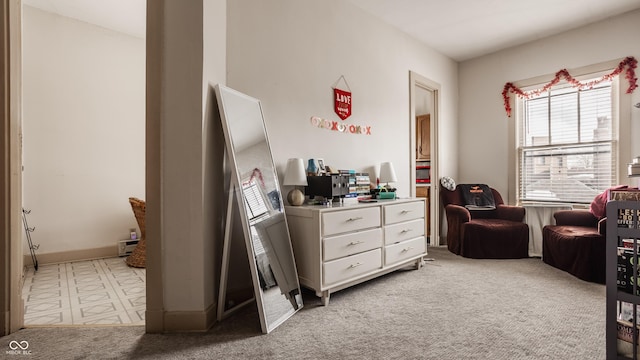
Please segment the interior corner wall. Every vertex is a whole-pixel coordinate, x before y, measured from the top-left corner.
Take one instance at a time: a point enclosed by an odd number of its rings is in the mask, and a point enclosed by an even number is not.
[[[539,76],[553,74],[563,68],[570,69],[631,56],[640,59],[640,43],[636,37],[640,32],[640,9],[589,25],[461,63],[459,76],[460,88],[459,128],[458,132],[460,149],[458,182],[475,182],[491,184],[506,197],[508,186],[508,155],[515,150],[508,147],[508,122],[516,119],[507,117],[503,103],[501,93],[505,83],[528,79]],[[639,135],[640,109],[620,109],[631,113],[633,138],[637,139]],[[636,90],[631,96],[631,105],[640,102],[640,91]],[[632,141],[631,146],[634,155],[640,153],[640,143]],[[631,160],[625,159],[623,164]]]
[[[112,247],[111,255],[117,255],[117,241],[128,238],[130,228],[138,228],[127,197],[133,196],[144,198],[145,80],[145,40],[29,7],[24,5],[23,18],[23,124],[24,128],[23,149],[23,206],[32,211],[28,216],[29,225],[37,229],[32,234],[33,243],[40,245],[37,254],[58,253]]]
[[[410,148],[410,120],[409,72],[413,71],[441,85],[441,101],[439,129],[439,148],[440,174],[456,176],[457,167],[457,127],[458,85],[457,62],[431,49],[345,0],[312,1],[308,0],[275,0],[265,1],[236,0],[228,2],[227,86],[261,100],[274,160],[281,180],[288,157],[323,158],[325,163],[339,169],[352,169],[369,173],[374,183],[380,162],[392,161],[398,178],[396,185],[399,196],[410,196],[410,163],[416,151]],[[333,85],[352,90],[352,115],[343,121],[334,113]],[[345,133],[312,126],[312,115],[349,126],[371,126],[371,135]],[[338,81],[341,76],[345,76],[346,84]]]
[[[205,0],[187,2],[165,1],[149,4],[163,14],[159,34],[161,43],[158,63],[160,92],[161,101],[150,105],[159,109],[160,139],[153,150],[160,152],[160,185],[159,199],[153,199],[160,204],[159,236],[161,252],[162,310],[164,314],[163,331],[206,331],[215,317],[215,288],[219,278],[216,269],[222,226],[221,204],[226,204],[226,198],[220,199],[222,146],[220,133],[215,132],[220,126],[212,96],[210,85],[225,82],[226,0]]]

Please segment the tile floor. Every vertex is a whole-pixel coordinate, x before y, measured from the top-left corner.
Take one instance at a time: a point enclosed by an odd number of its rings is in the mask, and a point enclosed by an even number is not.
[[[123,257],[46,265],[40,265],[37,272],[32,267],[26,271],[23,292],[25,306],[24,325],[104,325],[119,324],[144,325],[144,316],[146,304],[145,289],[145,269],[133,268],[126,265]]]

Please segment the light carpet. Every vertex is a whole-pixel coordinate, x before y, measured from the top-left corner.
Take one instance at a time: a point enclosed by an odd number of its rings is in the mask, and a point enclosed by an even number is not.
[[[250,306],[216,325],[208,333],[172,334],[144,334],[144,327],[69,327],[25,329],[0,339],[0,358],[23,359],[22,355],[5,354],[11,341],[28,341],[31,359],[440,359],[580,359],[605,359],[605,289],[603,285],[585,282],[545,264],[538,258],[510,260],[482,260],[468,259],[453,255],[444,248],[429,248],[429,257],[435,258],[419,270],[401,270],[333,294],[327,307],[321,306],[320,300],[310,292],[304,290],[304,308],[270,334],[262,335],[255,306]]]

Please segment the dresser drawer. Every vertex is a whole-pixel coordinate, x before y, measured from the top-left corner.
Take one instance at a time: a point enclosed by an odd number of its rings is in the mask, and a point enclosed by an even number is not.
[[[384,224],[386,225],[420,218],[424,218],[425,206],[424,201],[416,201],[412,202],[384,206]]]
[[[425,251],[425,240],[423,236],[402,242],[386,246],[385,249],[385,267],[401,261],[424,253]]]
[[[380,227],[380,207],[368,207],[364,208],[351,210],[326,212],[322,214],[322,230],[323,236],[327,236],[337,234],[353,231],[367,229],[376,227]]]
[[[351,280],[360,275],[373,271],[382,267],[381,250],[382,249],[378,248],[377,249],[327,262],[323,263],[324,278],[323,282],[325,286],[345,280]]]
[[[382,228],[375,228],[374,229],[362,231],[325,238],[323,240],[323,260],[327,261],[382,247]]]
[[[385,244],[388,245],[420,236],[424,235],[424,218],[417,219],[386,226],[384,229],[385,240]]]

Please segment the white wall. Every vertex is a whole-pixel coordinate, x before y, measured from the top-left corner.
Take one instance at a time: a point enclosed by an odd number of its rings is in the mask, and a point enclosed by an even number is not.
[[[640,43],[637,38],[640,33],[640,11],[634,11],[623,15],[554,36],[461,63],[459,76],[460,84],[459,164],[459,175],[456,179],[458,183],[465,182],[477,182],[489,184],[501,192],[506,202],[508,185],[508,153],[513,150],[508,148],[508,123],[516,118],[508,118],[505,112],[501,94],[504,84],[543,75],[552,74],[563,68],[571,69],[629,56],[634,56],[640,60]],[[629,107],[620,111],[631,112],[631,122],[636,125],[640,120],[640,110]],[[640,99],[640,90],[636,90],[631,96],[631,104],[639,103]],[[631,145],[633,154],[640,153],[640,142],[632,141]],[[633,138],[637,139],[640,133],[635,125]],[[623,166],[632,159],[621,159]]]
[[[112,246],[115,254],[116,241],[127,238],[129,229],[138,228],[127,198],[133,196],[144,198],[144,158],[145,40],[25,6],[23,14],[23,53],[24,207],[33,211],[28,217],[29,225],[37,228],[32,234],[33,243],[40,244],[39,254],[98,248]]]
[[[456,175],[457,85],[457,63],[425,46],[346,1],[340,0],[317,1],[281,0],[265,1],[235,0],[228,3],[227,85],[261,100],[273,155],[281,181],[288,157],[322,158],[327,164],[339,169],[352,169],[369,172],[373,182],[380,162],[392,161],[398,177],[397,185],[399,196],[408,196],[410,191],[410,162],[415,153],[410,144],[409,72],[413,71],[441,84],[440,149],[440,174]],[[345,77],[352,92],[353,104],[352,115],[343,121],[334,113],[332,87],[341,75]],[[350,125],[366,125],[372,128],[371,135],[356,135],[316,128],[309,123],[312,115]]]

